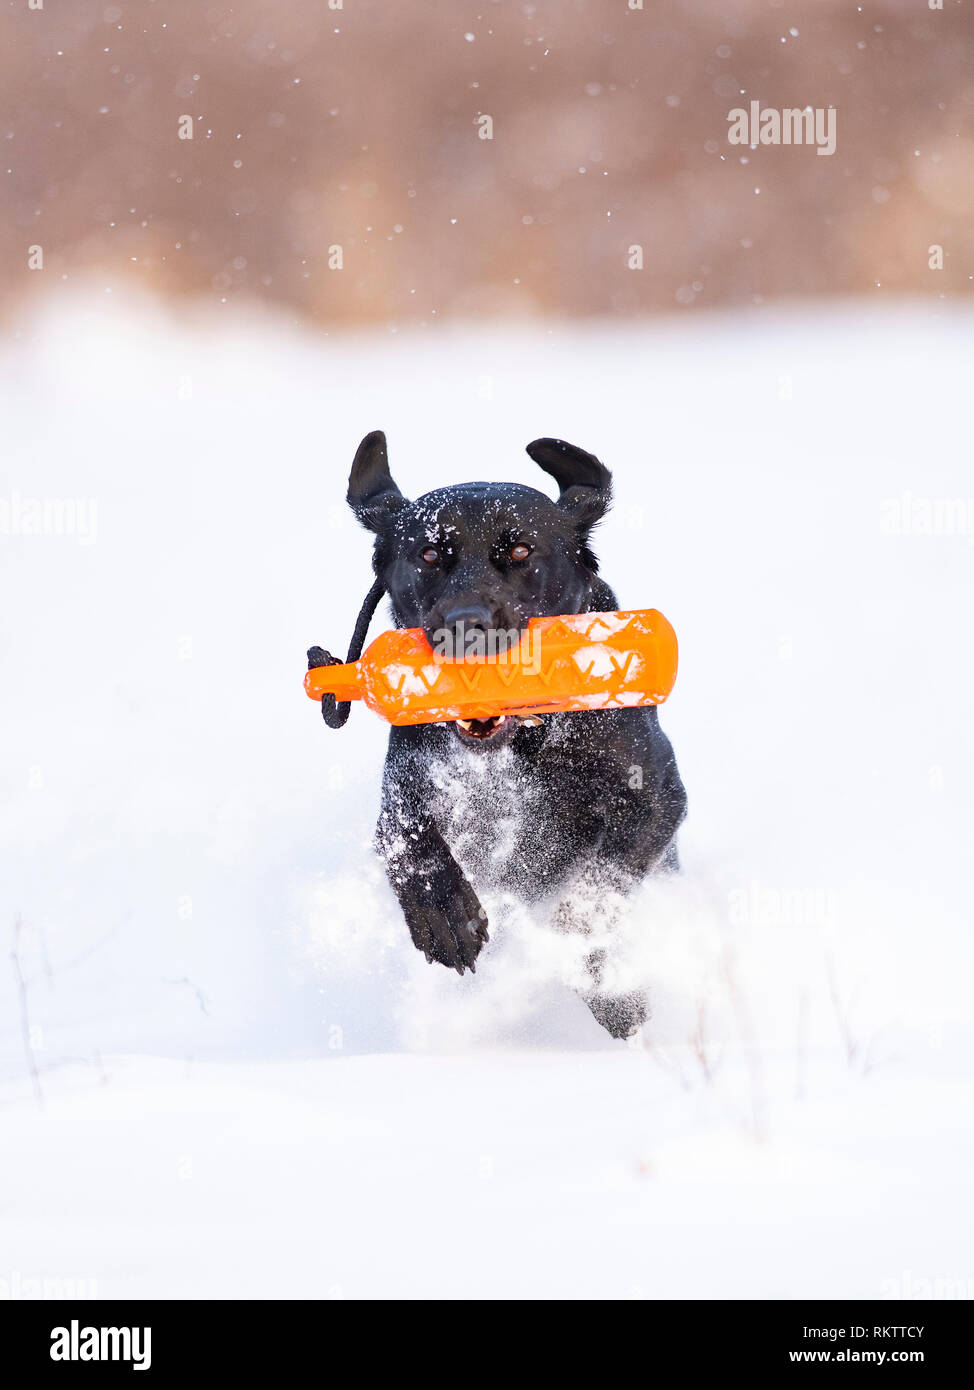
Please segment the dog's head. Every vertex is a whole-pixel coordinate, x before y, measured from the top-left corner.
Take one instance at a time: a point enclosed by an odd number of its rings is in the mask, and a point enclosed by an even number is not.
[[[532,617],[582,612],[590,606],[598,565],[590,544],[591,531],[610,505],[611,474],[593,455],[562,441],[544,438],[527,445],[527,453],[559,484],[559,500],[521,484],[472,482],[438,489],[409,502],[390,476],[384,433],[375,430],[362,441],[354,458],[347,499],[359,521],[376,534],[374,568],[390,597],[397,625],[423,628],[433,647],[453,633],[455,655],[462,655],[473,633],[487,636],[494,650],[504,650]],[[490,727],[457,731],[488,738],[499,729],[498,721],[474,721]]]

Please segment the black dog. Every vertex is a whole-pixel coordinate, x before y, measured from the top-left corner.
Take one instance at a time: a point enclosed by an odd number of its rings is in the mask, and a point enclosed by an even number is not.
[[[656,707],[549,715],[536,727],[506,718],[391,728],[376,841],[415,944],[432,961],[471,971],[488,936],[486,915],[468,878],[531,902],[553,896],[557,925],[585,933],[591,913],[621,898],[647,873],[676,867],[675,833],[686,812],[686,798],[669,741],[659,727]],[[616,596],[602,579],[588,538],[610,504],[611,474],[597,458],[560,440],[536,439],[526,451],[560,486],[559,502],[519,484],[468,483],[436,490],[410,503],[389,475],[385,436],[377,430],[362,440],[352,465],[347,500],[361,523],[376,534],[374,600],[387,591],[397,627],[422,627],[433,645],[455,631],[459,653],[472,634],[523,630],[531,617],[617,609]],[[642,995],[607,995],[599,990],[604,951],[593,951],[587,959],[592,984],[584,996],[595,1017],[615,1037],[629,1036],[647,1018]],[[315,665],[327,654],[314,648],[308,658]]]

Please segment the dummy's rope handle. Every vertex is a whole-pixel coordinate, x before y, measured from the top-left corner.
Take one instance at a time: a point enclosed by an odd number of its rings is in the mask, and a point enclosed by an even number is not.
[[[385,591],[382,581],[377,579],[369,591],[361,607],[352,636],[346,661],[351,664],[360,658],[370,623]],[[322,717],[330,729],[339,729],[347,722],[352,702],[345,701],[338,703],[333,693],[325,693],[321,700]],[[342,665],[341,660],[320,647],[314,646],[308,650],[308,669],[331,665]]]

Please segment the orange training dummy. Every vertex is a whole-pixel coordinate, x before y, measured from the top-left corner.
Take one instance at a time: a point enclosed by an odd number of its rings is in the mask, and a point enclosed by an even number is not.
[[[493,719],[499,716],[529,716],[552,712],[609,709],[660,704],[667,698],[676,680],[678,652],[676,634],[667,619],[655,609],[532,618],[517,645],[508,650],[474,652],[454,661],[434,651],[421,628],[387,631],[372,642],[357,662],[314,667],[305,675],[305,692],[318,703],[329,692],[339,701],[360,699],[394,725]]]

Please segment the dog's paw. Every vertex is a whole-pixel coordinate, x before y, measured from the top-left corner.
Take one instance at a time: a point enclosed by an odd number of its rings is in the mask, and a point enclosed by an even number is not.
[[[649,1011],[645,996],[637,990],[621,995],[589,994],[585,997],[585,1001],[594,1018],[614,1039],[626,1039],[633,1036],[648,1019]]]
[[[648,1000],[641,991],[636,990],[615,994],[607,992],[603,985],[603,976],[608,956],[604,949],[598,949],[588,954],[586,965],[592,986],[582,995],[595,1020],[615,1039],[626,1039],[633,1036],[647,1020],[649,1016]]]
[[[396,888],[414,945],[424,953],[428,962],[436,961],[455,970],[462,976],[467,968],[474,972],[477,956],[489,938],[486,914],[470,885],[456,865],[434,877],[416,876]]]

